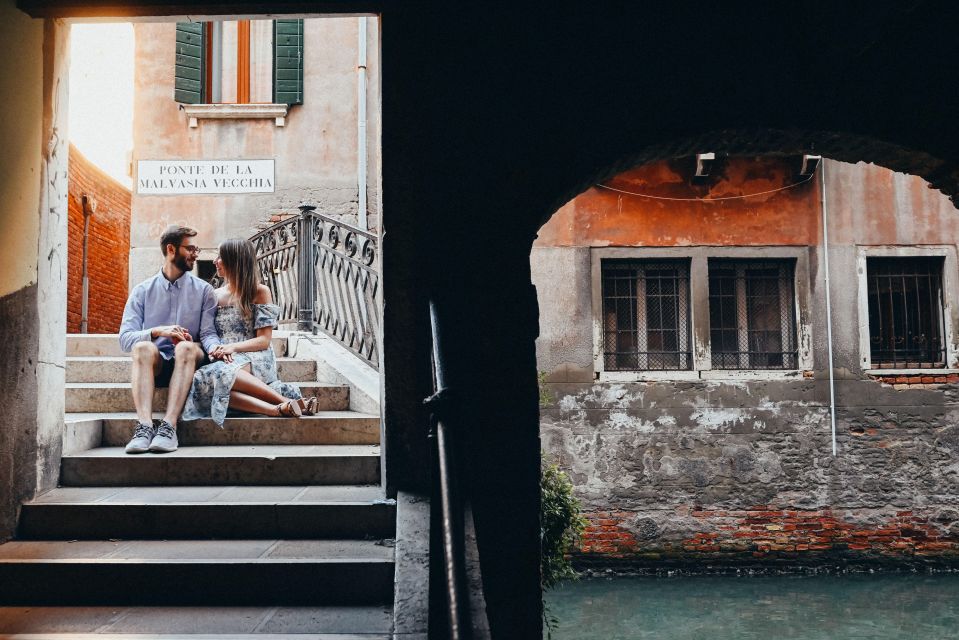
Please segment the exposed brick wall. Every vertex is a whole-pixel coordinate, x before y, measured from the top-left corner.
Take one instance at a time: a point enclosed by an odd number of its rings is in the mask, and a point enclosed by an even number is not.
[[[69,333],[79,333],[81,325],[83,225],[82,196],[86,195],[97,201],[97,207],[89,222],[88,263],[89,280],[88,311],[88,333],[117,333],[128,291],[128,268],[130,245],[131,192],[86,159],[72,144],[69,159],[68,198],[69,204],[68,239],[68,286],[67,329]]]
[[[933,385],[933,388],[938,385],[959,383],[959,374],[937,374],[934,370],[927,373],[902,375],[897,374],[883,375],[870,375],[869,378],[897,388],[908,385],[912,387],[920,385]]]
[[[959,540],[949,526],[948,516],[937,521],[908,510],[886,512],[871,510],[783,510],[764,505],[754,505],[748,510],[695,510],[679,507],[676,516],[696,519],[707,529],[684,539],[650,545],[643,540],[655,533],[651,530],[644,530],[643,523],[635,524],[636,514],[628,511],[594,512],[587,514],[589,522],[578,551],[578,560],[584,564],[617,564],[624,559],[667,560],[675,564],[702,562],[705,556],[712,562],[725,560],[740,563],[774,560],[809,560],[810,554],[851,561],[888,559],[898,563],[906,556],[920,562],[937,563],[949,556],[959,556]]]

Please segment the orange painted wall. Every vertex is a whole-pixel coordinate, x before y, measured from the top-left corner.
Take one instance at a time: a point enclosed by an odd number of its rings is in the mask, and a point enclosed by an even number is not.
[[[88,333],[114,333],[118,330],[127,296],[130,235],[131,192],[87,160],[72,144],[69,151],[68,186],[68,281],[67,332],[79,333],[81,325],[83,219],[81,196],[85,194],[92,196],[97,202],[97,209],[90,219],[88,251],[89,292],[88,297]]]
[[[775,193],[725,201],[670,201],[627,195],[595,187],[589,189],[562,207],[541,229],[535,246],[590,246],[789,245],[800,246],[816,244],[819,237],[819,191],[815,179]],[[666,198],[703,199],[762,193],[800,182],[796,159],[764,158],[736,158],[720,159],[709,177],[694,183],[694,159],[687,158],[643,165],[621,173],[604,184],[614,188]]]

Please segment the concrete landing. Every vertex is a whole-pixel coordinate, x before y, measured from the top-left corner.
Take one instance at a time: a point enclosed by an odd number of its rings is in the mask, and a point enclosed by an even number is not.
[[[382,489],[378,486],[232,486],[228,487],[75,487],[55,489],[22,506],[18,535],[21,540],[176,539],[220,539],[284,537],[289,539],[390,538],[395,536],[396,504],[382,499]]]
[[[140,634],[114,633],[110,632],[110,640],[305,640],[391,640],[390,634],[375,634],[262,634],[258,633],[250,634]],[[5,640],[103,640],[103,634],[76,634],[72,633],[58,634],[14,634],[1,636]],[[410,640],[420,640],[418,637]],[[427,640],[425,636],[421,640]]]
[[[379,447],[362,445],[257,445],[255,446],[181,447],[173,453],[128,455],[121,447],[104,447],[74,453],[61,458],[61,486],[125,486],[252,485],[373,484],[379,482]]]
[[[315,415],[298,418],[277,418],[262,416],[247,416],[227,418],[222,429],[209,419],[184,422],[178,426],[178,435],[181,445],[188,446],[282,444],[317,445],[322,444],[379,444],[380,421],[378,416],[348,411],[321,411]],[[102,446],[124,446],[132,436],[136,417],[134,413],[107,413],[96,416],[102,419]],[[66,421],[83,420],[87,414],[67,414]]]
[[[385,606],[321,607],[12,607],[0,607],[0,637],[23,640],[102,640],[105,634],[111,640],[238,640],[249,637],[258,640],[389,640],[392,608]]]
[[[130,382],[132,373],[132,358],[128,355],[122,356],[75,356],[66,358],[66,382],[70,383],[87,382]],[[285,358],[277,358],[278,375],[280,379],[289,382],[317,382],[317,362],[312,360]]]
[[[82,382],[82,383],[65,383],[65,413],[135,412],[130,382]],[[311,382],[297,384],[304,396],[317,396],[319,403],[318,409],[325,411],[349,410],[349,386]],[[154,390],[153,406],[159,408],[166,407],[168,388]]]
[[[118,334],[68,334],[66,344],[66,357],[89,357],[96,356],[101,357],[105,356],[110,357],[129,356],[120,350]],[[287,337],[282,332],[274,331],[271,344],[277,357],[285,356],[287,352]]]
[[[59,604],[176,605],[369,605],[393,602],[393,545],[364,540],[272,540],[130,541],[16,541],[0,545],[0,601],[10,604],[55,605]]]

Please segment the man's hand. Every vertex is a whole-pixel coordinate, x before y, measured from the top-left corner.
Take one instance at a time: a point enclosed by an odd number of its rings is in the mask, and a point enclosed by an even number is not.
[[[156,327],[151,330],[151,336],[155,338],[168,337],[175,345],[181,341],[193,342],[192,337],[188,330],[178,325],[163,326]]]

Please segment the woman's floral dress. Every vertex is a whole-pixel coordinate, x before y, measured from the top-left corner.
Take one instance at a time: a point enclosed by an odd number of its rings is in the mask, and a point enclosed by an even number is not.
[[[195,372],[193,382],[182,415],[182,420],[194,420],[202,418],[212,418],[221,428],[227,415],[230,393],[239,369],[250,363],[253,374],[286,398],[296,399],[302,397],[300,390],[295,385],[279,381],[275,356],[272,346],[262,351],[233,353],[233,363],[227,363],[219,360],[202,367]],[[230,344],[254,338],[257,329],[269,326],[276,329],[280,308],[273,304],[254,304],[250,318],[245,318],[237,306],[219,306],[215,319],[215,326],[222,343]]]

